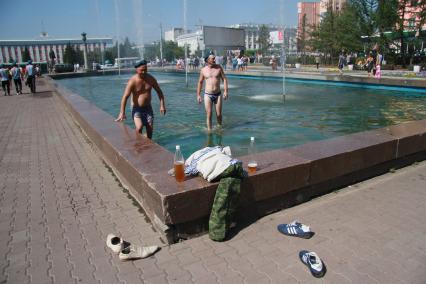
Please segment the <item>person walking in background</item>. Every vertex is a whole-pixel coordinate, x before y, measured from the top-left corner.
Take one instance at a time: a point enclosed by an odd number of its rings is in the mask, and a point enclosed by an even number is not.
[[[236,55],[234,58],[233,56],[232,63],[232,70],[235,71],[237,70],[238,63],[238,59]]]
[[[369,54],[366,61],[366,68],[368,73],[368,77],[371,77],[372,72],[374,63],[373,60],[373,58],[371,53],[369,53]]]
[[[376,66],[378,51],[378,46],[376,43],[373,47],[371,54],[373,59],[373,66],[372,73],[374,77],[376,74]]]
[[[383,55],[381,54],[379,50],[377,50],[377,58],[375,63],[376,69],[375,77],[378,79],[382,78],[381,77],[381,67]]]
[[[346,55],[344,51],[342,51],[339,56],[338,65],[338,67],[340,75],[343,75],[343,69],[346,64]]]
[[[221,66],[215,63],[215,54],[210,54],[207,59],[207,66],[201,69],[197,87],[197,100],[200,105],[202,101],[201,93],[203,86],[204,81],[206,81],[204,92],[204,104],[206,113],[206,117],[207,129],[209,133],[212,129],[212,108],[215,104],[216,116],[218,125],[221,126],[222,124],[222,95],[220,87],[221,79],[224,83],[224,88],[223,99],[227,100],[228,96],[228,82],[223,70]]]
[[[160,113],[165,116],[166,112],[165,102],[163,93],[157,81],[154,77],[147,73],[148,69],[146,60],[141,60],[135,63],[136,74],[131,77],[128,82],[121,100],[120,113],[116,120],[118,122],[126,119],[125,113],[127,100],[131,94],[132,96],[132,115],[136,129],[136,132],[141,134],[144,126],[146,127],[146,131],[148,139],[152,139],[154,120],[154,115],[151,103],[152,96],[151,95],[152,87],[156,91],[160,102]]]
[[[13,67],[11,70],[12,79],[13,79],[17,95],[21,95],[22,93],[22,84],[23,74],[21,69],[18,65],[17,63],[14,63]]]
[[[31,60],[29,60],[27,65],[26,68],[26,76],[27,76],[26,80],[27,84],[30,89],[31,93],[35,93],[36,91],[36,72]]]
[[[2,64],[0,64],[0,73],[2,88],[5,94],[5,96],[10,96],[10,80],[11,78],[9,70]]]
[[[319,55],[318,54],[315,58],[316,69],[318,70],[319,69],[320,59]]]

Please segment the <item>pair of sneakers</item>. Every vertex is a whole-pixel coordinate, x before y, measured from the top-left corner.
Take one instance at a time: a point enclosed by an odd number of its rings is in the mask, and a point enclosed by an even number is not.
[[[304,263],[310,270],[311,274],[315,277],[319,278],[324,276],[326,272],[326,266],[320,258],[315,252],[305,250],[299,251],[299,257],[302,263]],[[285,235],[289,236],[293,236],[307,239],[311,238],[315,233],[311,231],[310,227],[303,224],[297,221],[293,221],[292,223],[286,224],[281,224],[277,226],[278,231]]]
[[[109,234],[107,237],[106,244],[114,253],[119,255],[119,259],[123,261],[140,259],[148,257],[152,255],[159,250],[159,246],[150,246],[144,247],[135,245],[128,242],[119,237],[118,237],[113,234]]]

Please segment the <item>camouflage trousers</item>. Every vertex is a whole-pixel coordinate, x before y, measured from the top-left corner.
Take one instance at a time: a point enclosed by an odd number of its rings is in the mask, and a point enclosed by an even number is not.
[[[220,182],[216,192],[209,221],[209,238],[215,241],[223,241],[225,238],[230,226],[233,221],[238,205],[242,178],[244,177],[244,171],[240,162],[228,167],[216,180],[220,179]]]

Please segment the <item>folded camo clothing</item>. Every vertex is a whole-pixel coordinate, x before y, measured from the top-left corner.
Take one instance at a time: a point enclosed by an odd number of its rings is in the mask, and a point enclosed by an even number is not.
[[[209,238],[215,241],[221,241],[225,240],[226,236],[235,217],[235,213],[238,207],[241,184],[241,182],[245,175],[243,168],[241,163],[236,163],[230,166],[216,179],[220,179],[219,185],[216,192],[209,220]]]
[[[225,238],[235,215],[238,206],[241,183],[242,179],[245,175],[241,162],[235,159],[232,159],[230,147],[223,147],[218,146],[214,147],[206,147],[193,153],[185,162],[185,174],[194,175],[201,173],[204,179],[210,182],[220,180],[215,196],[209,220],[209,237],[215,241],[223,241]]]

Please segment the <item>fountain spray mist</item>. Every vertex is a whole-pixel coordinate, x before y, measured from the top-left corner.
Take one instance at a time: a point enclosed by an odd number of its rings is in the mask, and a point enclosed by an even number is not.
[[[184,33],[187,33],[187,0],[183,0],[183,15],[184,29]],[[188,58],[187,49],[187,45],[185,42],[184,46],[185,54],[184,62],[185,66],[185,73],[186,87],[188,87],[188,67],[187,56]]]
[[[120,20],[119,13],[120,15],[119,6],[119,0],[115,0],[114,3],[115,8],[116,24],[116,28],[117,46],[117,57],[118,71],[119,75],[121,75],[120,58],[120,45],[119,41],[120,37]]]
[[[144,25],[143,24],[143,17],[144,19],[143,12],[143,0],[133,0],[133,8],[135,27],[137,36],[139,57],[143,59],[144,57],[144,38],[143,29]]]
[[[283,39],[282,43],[281,52],[281,59],[282,78],[282,82],[283,98],[285,101],[286,89],[286,84],[285,80],[286,76],[285,74],[286,70],[286,59],[285,40],[285,35],[284,16],[284,0],[280,0],[280,14],[281,30]]]
[[[100,14],[99,1],[97,0],[95,0],[96,19],[97,27],[97,32],[99,36],[101,33]],[[104,59],[104,53],[103,49],[102,42],[103,41],[99,40],[99,44],[101,59],[101,64],[105,64]]]

